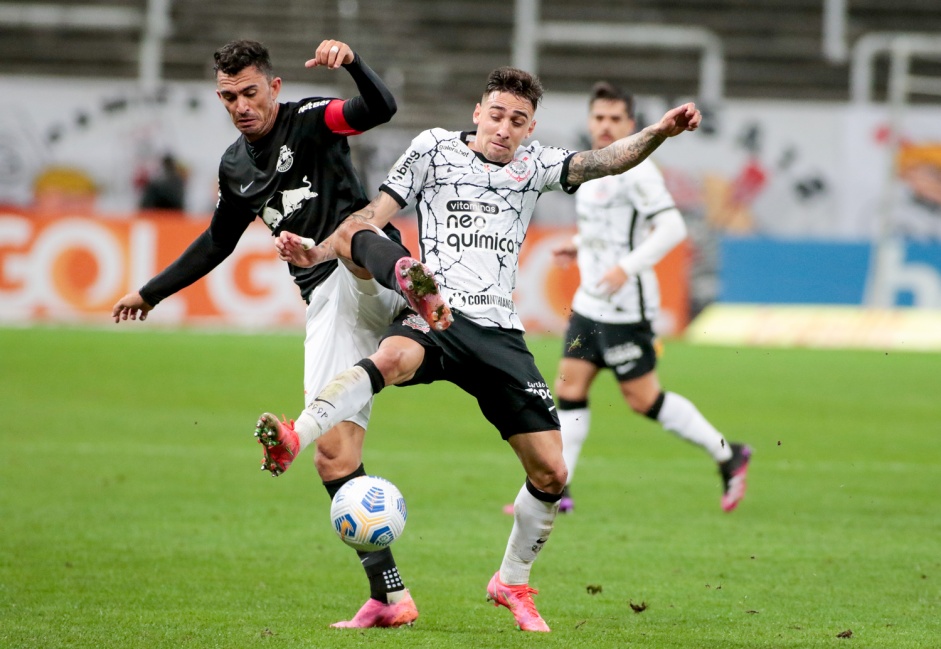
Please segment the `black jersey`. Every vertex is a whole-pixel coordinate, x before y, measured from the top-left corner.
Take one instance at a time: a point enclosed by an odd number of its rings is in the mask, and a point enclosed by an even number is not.
[[[219,172],[220,194],[215,213],[242,231],[257,214],[275,236],[285,230],[320,241],[328,237],[347,216],[368,203],[368,198],[353,166],[347,137],[333,132],[325,123],[325,111],[331,99],[310,98],[294,103],[281,104],[275,124],[267,135],[253,143],[241,138],[228,148],[222,159]],[[304,298],[335,269],[335,264],[322,264],[308,269],[288,265]]]
[[[147,283],[140,291],[143,299],[152,306],[205,275],[229,255],[250,223],[258,216],[275,235],[285,230],[320,241],[329,236],[347,216],[368,203],[367,195],[353,166],[347,136],[374,126],[381,117],[368,114],[370,104],[390,104],[392,109],[382,121],[386,121],[396,109],[391,95],[376,92],[376,83],[384,91],[381,83],[358,58],[349,67],[363,96],[347,101],[316,97],[280,104],[274,125],[266,135],[251,144],[243,135],[225,151],[219,167],[219,198],[209,228],[169,267]],[[335,264],[322,264],[306,269],[288,264],[304,299],[337,268]],[[394,240],[401,241],[397,231],[391,224],[385,230]]]

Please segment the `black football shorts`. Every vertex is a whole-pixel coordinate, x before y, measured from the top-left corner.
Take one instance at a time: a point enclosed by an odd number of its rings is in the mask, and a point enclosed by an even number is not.
[[[655,336],[648,322],[617,324],[597,322],[574,312],[570,318],[564,340],[563,357],[587,361],[601,368],[611,368],[620,382],[640,377],[654,370],[656,366]]]
[[[450,327],[442,333],[434,331],[413,311],[406,309],[391,324],[384,337],[403,336],[416,341],[425,348],[424,362],[413,379],[403,385],[427,383],[443,380],[451,382],[476,398],[483,415],[497,428],[504,440],[516,434],[560,429],[560,424],[550,389],[537,367],[520,331],[479,325],[457,312]]]

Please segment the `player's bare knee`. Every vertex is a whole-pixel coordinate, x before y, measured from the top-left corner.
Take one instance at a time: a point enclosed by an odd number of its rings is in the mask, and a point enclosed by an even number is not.
[[[338,479],[355,471],[362,462],[360,456],[349,455],[333,456],[316,452],[314,461],[316,469],[321,480],[325,482]]]
[[[419,344],[402,337],[397,337],[397,340],[387,339],[380,347],[376,354],[370,357],[381,373],[387,385],[396,385],[414,377],[422,362],[424,350]]]
[[[556,398],[571,402],[584,401],[588,398],[588,391],[584,388],[560,378],[554,383],[554,394]]]
[[[561,470],[553,473],[551,482],[547,488],[547,492],[554,494],[561,494],[567,482],[568,472],[564,467]]]
[[[568,471],[563,461],[560,465],[555,466],[532,472],[528,477],[533,486],[546,493],[553,494],[560,494],[562,491],[567,481]]]
[[[648,404],[644,400],[635,398],[626,398],[626,402],[633,412],[640,414],[645,414],[649,410],[652,405],[652,402]]]
[[[630,408],[637,414],[646,415],[655,404],[659,396],[659,393],[655,393],[651,395],[645,394],[631,394],[625,395],[625,399]]]
[[[314,461],[316,469],[322,481],[327,481],[334,480],[347,475],[354,471],[359,465],[362,462],[357,454],[345,452],[339,452],[335,449],[322,450],[318,447],[315,456]]]
[[[317,440],[314,458],[314,464],[321,479],[325,481],[333,480],[348,475],[355,470],[362,463],[362,451],[363,433],[361,428],[350,422],[342,422]]]
[[[567,473],[566,471],[556,474],[551,474],[547,476],[547,480],[540,489],[547,493],[554,494],[561,494],[565,486]]]

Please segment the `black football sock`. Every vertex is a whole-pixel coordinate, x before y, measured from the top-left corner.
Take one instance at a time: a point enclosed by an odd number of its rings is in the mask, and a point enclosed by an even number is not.
[[[360,466],[348,475],[331,481],[324,481],[323,484],[329,495],[332,501],[336,494],[343,485],[354,478],[367,475],[363,464],[360,464]]]
[[[398,572],[391,550],[387,548],[382,550],[370,552],[357,552],[370,583],[370,597],[384,603],[399,600],[392,594],[404,591],[405,587]]]
[[[367,576],[370,586],[370,597],[384,603],[389,603],[390,599],[396,602],[399,598],[394,594],[403,592],[405,588],[397,570],[394,558],[390,549],[388,548],[379,551],[369,552],[356,551],[359,557]],[[358,468],[348,475],[341,478],[323,483],[332,500],[341,487],[353,478],[367,475],[362,463]]]
[[[395,263],[403,257],[410,257],[411,253],[403,246],[372,230],[361,230],[353,235],[351,242],[351,253],[352,261],[361,267],[366,268],[379,284],[394,291],[398,291],[398,284],[395,277]]]

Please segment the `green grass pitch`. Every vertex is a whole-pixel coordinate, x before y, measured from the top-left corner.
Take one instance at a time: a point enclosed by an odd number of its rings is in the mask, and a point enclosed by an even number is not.
[[[554,533],[532,572],[537,604],[553,631],[549,635],[519,633],[508,611],[485,603],[486,582],[499,565],[511,523],[500,511],[522,485],[523,475],[514,454],[480,415],[473,400],[449,384],[386,390],[378,397],[366,449],[366,470],[393,480],[403,491],[409,507],[408,526],[393,550],[422,615],[413,627],[394,630],[333,630],[329,623],[352,616],[368,593],[356,556],[337,539],[328,523],[328,501],[307,452],[278,480],[259,470],[260,449],[252,437],[254,420],[263,409],[295,416],[301,408],[302,334],[250,335],[153,332],[150,323],[126,323],[105,330],[0,329],[0,407],[4,456],[0,479],[0,647],[293,648],[398,647],[893,648],[941,648],[941,356],[902,353],[718,348],[668,342],[659,369],[664,386],[687,396],[731,439],[748,441],[755,449],[747,498],[732,515],[719,510],[719,477],[708,456],[627,410],[608,375],[593,390],[593,428],[575,478],[576,513],[557,519]],[[558,340],[534,338],[529,341],[550,383],[560,351]]]

